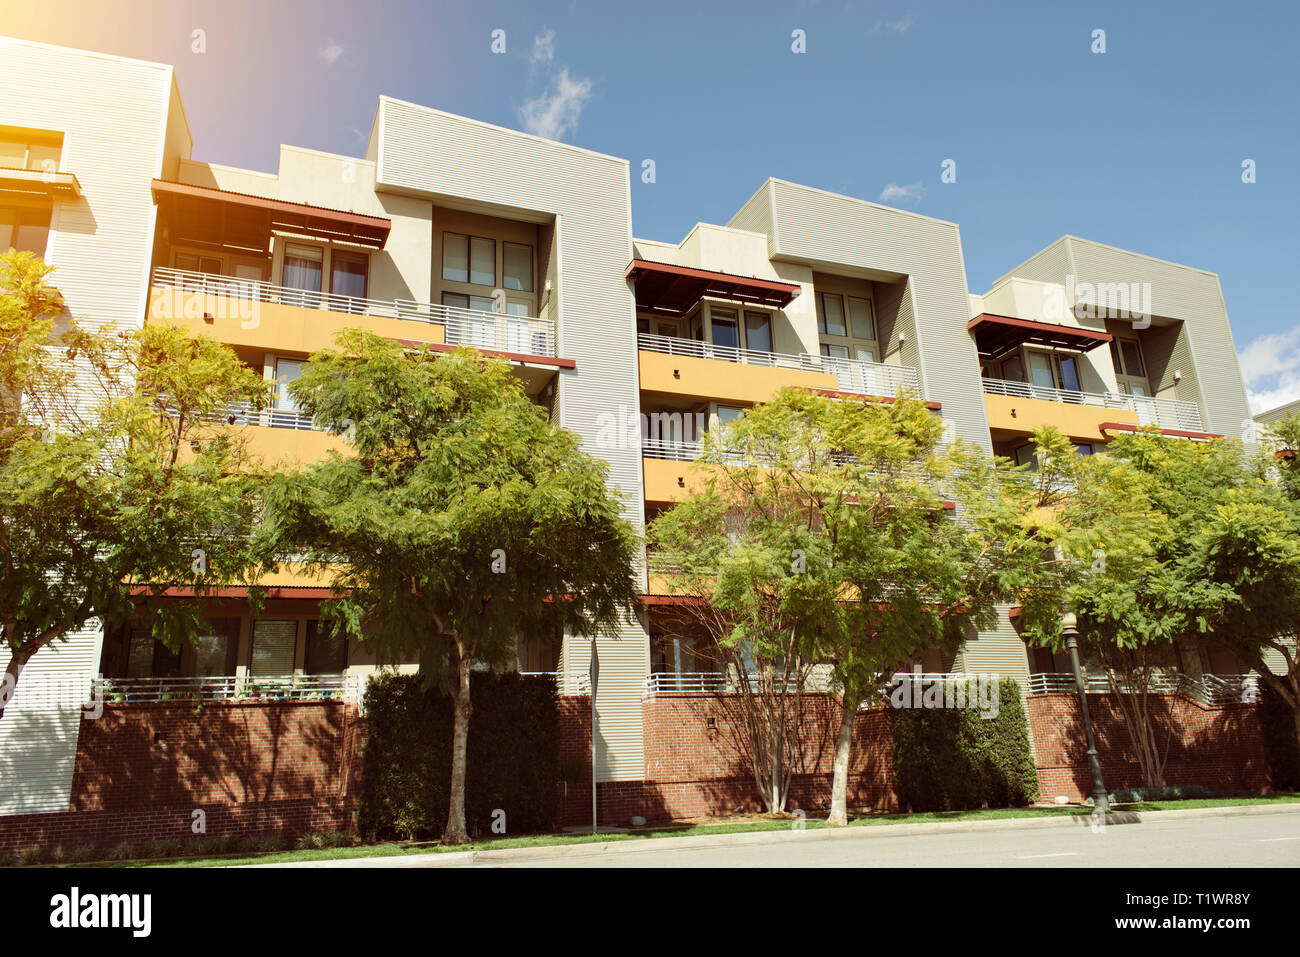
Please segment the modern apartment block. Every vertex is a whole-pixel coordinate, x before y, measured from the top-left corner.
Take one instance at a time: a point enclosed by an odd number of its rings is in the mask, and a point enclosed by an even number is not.
[[[274,173],[238,169],[195,158],[172,68],[23,41],[1,39],[0,168],[0,241],[44,254],[78,322],[171,323],[218,338],[278,387],[274,409],[231,416],[257,451],[289,468],[343,445],[297,412],[284,387],[346,326],[445,351],[466,343],[507,359],[530,396],[608,465],[628,518],[638,529],[689,491],[699,434],[791,384],[862,402],[916,394],[968,442],[1026,462],[1032,428],[1056,423],[1088,454],[1118,434],[1150,424],[1181,440],[1240,434],[1250,415],[1217,276],[1067,235],[1026,260],[981,296],[969,294],[958,225],[776,179],[763,183],[726,225],[697,224],[679,244],[634,239],[628,161],[381,96],[364,155],[353,158],[283,145]],[[236,592],[213,606],[213,633],[197,648],[171,652],[139,634],[88,632],[38,654],[31,669],[106,676],[124,700],[157,701],[162,690],[188,685],[221,697],[253,685],[290,698],[304,690],[352,696],[375,664],[363,648],[331,643],[317,626],[326,584],[286,568],[256,619]],[[643,699],[675,688],[719,686],[703,651],[660,625],[670,602],[649,558],[643,611],[599,643],[600,677],[594,701],[597,780],[633,783],[647,778]],[[79,723],[77,712],[22,712],[21,698],[0,724],[0,815],[68,809]],[[1023,680],[1066,670],[1047,653],[1026,648],[1006,611],[997,630],[973,636],[955,661],[922,661],[925,671],[997,672]],[[558,673],[562,692],[585,693],[592,643],[568,636],[555,648],[521,641],[519,670]],[[1189,672],[1241,671],[1233,662],[1188,663]]]

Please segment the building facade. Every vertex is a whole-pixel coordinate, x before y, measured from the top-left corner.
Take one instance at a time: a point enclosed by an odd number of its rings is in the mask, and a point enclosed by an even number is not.
[[[1240,434],[1250,418],[1218,278],[1214,274],[1067,236],[1028,258],[982,295],[970,295],[958,225],[776,179],[764,182],[726,225],[698,224],[679,244],[634,239],[628,161],[381,96],[364,156],[348,157],[284,145],[274,174],[234,168],[195,158],[171,67],[0,38],[0,63],[10,81],[1,92],[0,240],[44,254],[76,320],[119,324],[169,323],[217,338],[277,386],[273,409],[231,414],[253,450],[288,469],[345,445],[299,414],[285,388],[341,328],[354,327],[444,351],[466,343],[507,359],[529,395],[602,460],[636,530],[689,492],[700,434],[792,384],[854,399],[918,395],[968,443],[1027,462],[1031,429],[1058,424],[1087,455],[1118,434],[1152,424],[1176,439]],[[256,618],[238,592],[213,603],[211,632],[198,647],[171,652],[139,633],[88,631],[36,655],[31,673],[103,674],[116,701],[156,701],[162,689],[190,686],[227,697],[244,693],[353,695],[376,664],[363,647],[330,641],[318,624],[327,583],[288,567],[267,582],[271,597]],[[667,688],[709,688],[717,678],[703,651],[660,626],[665,596],[651,556],[640,570],[644,609],[597,642],[600,667],[594,702],[597,781],[631,786],[647,778],[643,699]],[[22,711],[22,695],[0,725],[0,814],[68,810],[80,714],[68,707]],[[996,672],[1021,679],[1065,670],[1047,654],[1025,647],[1006,608],[996,630],[972,636],[955,661],[921,661],[926,671]],[[558,673],[561,692],[586,693],[592,642],[567,636],[555,647],[520,641],[519,670]],[[1240,670],[1231,662],[1202,661],[1195,673]]]

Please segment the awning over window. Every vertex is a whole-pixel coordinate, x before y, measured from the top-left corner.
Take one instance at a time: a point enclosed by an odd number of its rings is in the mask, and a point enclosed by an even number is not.
[[[25,194],[35,197],[47,197],[59,199],[75,199],[81,195],[80,185],[75,175],[71,173],[51,173],[22,169],[0,168],[0,193]]]
[[[1107,333],[1057,324],[986,314],[982,314],[969,321],[968,327],[981,358],[999,358],[1010,350],[1027,343],[1081,352],[1085,352],[1112,340],[1112,336]]]
[[[800,285],[637,259],[630,263],[624,275],[635,284],[636,306],[640,309],[675,316],[685,315],[703,296],[732,300],[744,304],[758,305],[782,309],[800,294]]]
[[[272,230],[280,230],[330,241],[342,241],[380,249],[386,244],[392,222],[385,218],[272,199],[229,191],[155,179],[152,183],[155,200],[165,213],[172,232],[171,241],[267,251]]]

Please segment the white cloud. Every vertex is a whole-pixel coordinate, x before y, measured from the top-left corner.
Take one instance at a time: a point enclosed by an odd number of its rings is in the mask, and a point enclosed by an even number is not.
[[[526,131],[550,139],[559,140],[577,127],[582,111],[592,92],[592,81],[588,78],[574,79],[565,66],[554,79],[553,86],[550,91],[524,103],[519,109],[519,116]]]
[[[553,29],[547,27],[544,32],[535,38],[529,60],[532,65],[551,62],[554,57],[554,47],[555,33]]]
[[[901,186],[891,182],[880,192],[879,201],[884,203],[901,202],[914,202],[922,198],[925,193],[923,183],[919,182]]]
[[[344,52],[344,47],[332,41],[328,45],[320,50],[319,54],[321,58],[331,65],[335,63],[340,58]]]
[[[877,22],[875,26],[868,32],[867,36],[872,36],[878,34],[884,29],[896,34],[905,33],[913,24],[913,18],[911,12],[906,12],[903,16],[895,20],[883,19]]]
[[[1239,360],[1253,414],[1266,411],[1300,398],[1300,324],[1288,330],[1261,336],[1248,343],[1239,351]]]

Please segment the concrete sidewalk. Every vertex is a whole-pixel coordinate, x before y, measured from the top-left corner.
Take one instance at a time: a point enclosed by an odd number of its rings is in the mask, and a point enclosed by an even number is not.
[[[244,867],[305,868],[328,867],[356,868],[377,867],[419,868],[579,858],[625,853],[771,845],[836,840],[864,840],[915,835],[1092,827],[1091,814],[869,825],[807,830],[776,830],[601,841],[573,844],[541,845],[535,847],[454,851],[238,866]],[[1176,821],[1210,817],[1236,817],[1291,813],[1300,815],[1300,802],[1292,803],[1196,808],[1149,812],[1113,812],[1107,815],[1107,826]]]

